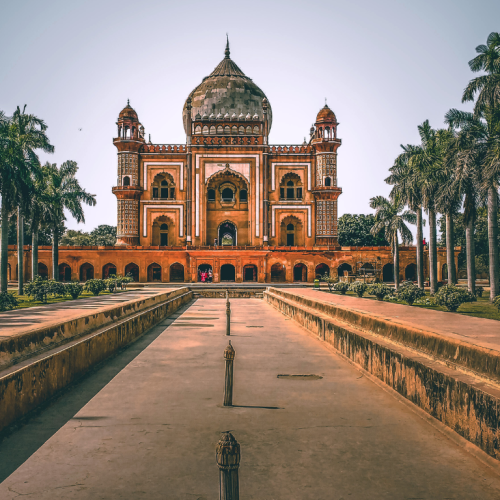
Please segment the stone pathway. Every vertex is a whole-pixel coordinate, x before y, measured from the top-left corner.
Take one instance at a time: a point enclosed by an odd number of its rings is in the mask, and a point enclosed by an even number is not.
[[[266,303],[257,299],[236,299],[232,301],[232,344],[236,350],[234,408],[222,408],[224,371],[223,351],[229,339],[225,335],[225,300],[200,298],[169,326],[156,326],[163,332],[22,465],[0,485],[1,499],[149,499],[214,500],[218,498],[218,470],[215,461],[215,447],[221,431],[230,430],[241,444],[240,498],[248,500],[358,500],[420,499],[491,500],[500,498],[500,478],[384,390]],[[323,378],[296,379],[279,375],[313,374]]]
[[[0,339],[13,336],[35,328],[79,317],[83,314],[88,314],[99,309],[131,300],[143,298],[160,293],[166,293],[171,290],[167,288],[158,289],[148,288],[135,291],[129,291],[106,295],[62,302],[53,304],[9,311],[0,313]]]
[[[311,289],[297,288],[285,291],[301,296],[346,307],[371,314],[375,314],[400,323],[410,324],[417,327],[476,345],[500,351],[500,321],[474,317],[469,317],[459,314],[433,310],[399,304],[349,296],[344,296],[339,294],[319,291]]]

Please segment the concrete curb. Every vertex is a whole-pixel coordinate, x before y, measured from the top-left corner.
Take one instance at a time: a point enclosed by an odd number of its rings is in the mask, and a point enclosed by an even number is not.
[[[447,365],[438,357],[432,357],[428,353],[409,348],[394,342],[390,338],[364,331],[346,321],[340,322],[338,317],[349,318],[353,311],[334,317],[327,315],[322,307],[314,308],[316,301],[308,299],[306,302],[312,307],[306,307],[304,298],[295,296],[291,293],[277,293],[271,288],[264,292],[264,299],[271,305],[309,331],[328,343],[339,353],[422,410],[495,459],[500,459],[500,433],[499,428],[500,388],[488,380]],[[385,324],[379,323],[377,328],[382,329]],[[342,308],[335,306],[337,312]]]

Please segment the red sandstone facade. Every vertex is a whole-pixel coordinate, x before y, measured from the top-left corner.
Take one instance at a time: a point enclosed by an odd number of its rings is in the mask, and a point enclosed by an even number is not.
[[[116,137],[113,142],[118,152],[117,184],[112,190],[117,198],[117,246],[98,248],[60,247],[60,279],[79,279],[83,281],[91,277],[107,277],[110,273],[131,274],[139,281],[188,282],[198,281],[198,269],[212,267],[215,282],[226,281],[253,281],[264,283],[275,281],[313,281],[316,275],[328,272],[333,275],[346,270],[356,275],[361,268],[372,267],[380,279],[391,280],[392,258],[389,248],[339,248],[337,238],[338,199],[343,190],[337,186],[337,151],[341,144],[337,134],[338,123],[335,114],[326,106],[320,110],[310,131],[310,140],[300,145],[269,145],[268,138],[272,123],[272,109],[264,93],[232,62],[227,45],[225,57],[215,69],[188,97],[182,113],[187,142],[181,145],[155,144],[146,141],[144,129],[135,110],[128,104],[119,114]],[[402,277],[414,279],[415,248],[402,248],[400,261]],[[39,252],[40,274],[51,268],[50,248],[41,247]],[[442,249],[439,253],[440,265],[447,261]],[[16,256],[11,252],[10,268],[14,269]]]

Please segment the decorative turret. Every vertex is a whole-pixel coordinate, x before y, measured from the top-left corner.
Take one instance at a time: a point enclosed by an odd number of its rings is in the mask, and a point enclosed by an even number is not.
[[[145,143],[144,134],[144,128],[139,121],[137,113],[130,105],[128,100],[127,106],[120,112],[117,123],[119,136],[112,141],[118,149],[118,168],[117,185],[111,190],[117,197],[118,210],[117,227],[117,245],[139,245],[139,200],[143,191],[140,186],[139,163],[139,149]]]
[[[337,205],[337,200],[342,191],[337,185],[337,149],[341,144],[341,140],[337,138],[337,128],[338,124],[335,114],[326,104],[318,113],[315,124],[311,129],[311,144],[315,146],[316,156],[316,169],[314,193],[316,202],[316,245],[337,246],[337,220],[338,216]]]

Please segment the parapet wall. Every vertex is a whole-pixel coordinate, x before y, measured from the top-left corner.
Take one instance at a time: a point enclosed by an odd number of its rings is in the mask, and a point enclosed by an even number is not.
[[[4,338],[0,342],[0,371],[5,369],[33,356],[40,354],[83,336],[97,329],[113,323],[162,303],[186,292],[185,287],[176,290],[158,294],[141,299],[135,299],[98,308],[94,314],[82,313],[77,317],[62,321],[54,321],[50,323],[45,323],[40,327],[31,328]]]
[[[0,431],[24,416],[68,385],[82,377],[93,367],[138,338],[149,329],[170,315],[193,298],[193,293],[188,288],[182,288],[172,292],[157,295],[149,299],[140,299],[132,303],[123,304],[118,310],[110,309],[80,318],[71,323],[74,335],[64,345],[60,345],[45,353],[26,360],[0,373]],[[78,333],[78,327],[86,328],[87,336],[81,337]],[[63,322],[57,330],[62,336],[66,330]],[[97,329],[99,321],[104,319],[107,326]],[[94,332],[88,333],[90,324],[94,324]]]
[[[438,334],[399,324],[384,318],[297,295],[283,290],[268,288],[264,293],[264,300],[308,330],[330,344],[342,355],[359,367],[368,372],[423,410],[496,459],[500,459],[500,433],[499,429],[500,409],[500,387],[497,382],[500,353],[450,339],[440,338]],[[449,358],[456,358],[450,363]]]

